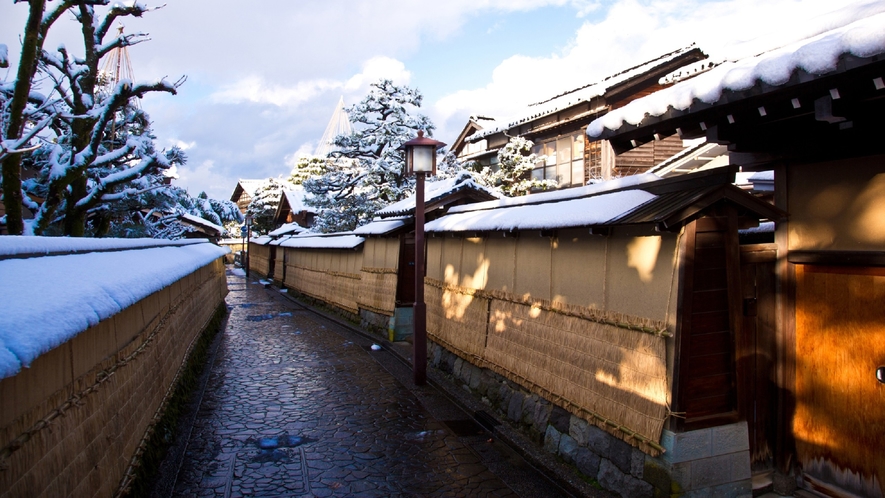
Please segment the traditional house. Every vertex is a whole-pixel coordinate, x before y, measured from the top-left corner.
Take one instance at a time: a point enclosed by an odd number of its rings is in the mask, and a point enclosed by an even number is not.
[[[243,214],[245,214],[250,202],[257,192],[260,187],[265,183],[265,180],[257,179],[239,179],[237,184],[230,198],[231,201],[235,203]]]
[[[304,201],[306,193],[302,186],[297,186],[299,187],[283,191],[274,218],[275,225],[280,226],[287,224],[294,223],[306,228],[310,228],[313,224],[316,213],[315,209],[307,205]]]
[[[569,91],[547,100],[529,105],[520,118],[510,122],[499,122],[489,117],[473,116],[450,148],[462,162],[475,162],[493,167],[497,162],[497,153],[509,140],[511,136],[522,136],[534,142],[534,152],[547,158],[537,164],[532,176],[541,179],[556,179],[561,187],[580,186],[595,181],[644,172],[653,166],[683,149],[682,141],[678,137],[650,143],[628,154],[616,157],[605,141],[585,141],[585,130],[588,123],[611,110],[622,106],[634,99],[662,88],[661,78],[691,64],[705,59],[706,55],[695,47],[687,47],[661,56],[608,77],[599,82]]]
[[[705,441],[705,429],[744,420],[749,426],[748,442],[754,470],[776,469],[776,482],[797,482],[806,490],[833,496],[885,496],[885,383],[885,213],[885,143],[881,121],[885,106],[885,7],[880,2],[852,5],[829,17],[819,26],[803,26],[808,37],[743,60],[721,64],[710,71],[617,109],[587,126],[588,140],[607,140],[617,153],[625,154],[665,136],[704,137],[708,142],[728,146],[730,163],[748,171],[774,171],[759,179],[773,185],[774,205],[790,214],[788,220],[777,223],[771,248],[740,262],[764,261],[772,270],[728,272],[726,288],[742,297],[729,310],[729,334],[713,342],[709,324],[702,314],[712,299],[698,300],[683,292],[682,319],[675,324],[674,395],[670,409],[681,416],[668,418],[665,427],[673,439]],[[700,258],[684,259],[680,270],[700,294],[709,282]],[[693,352],[724,355],[728,386],[696,362],[704,360]],[[763,300],[758,293],[774,296]]]

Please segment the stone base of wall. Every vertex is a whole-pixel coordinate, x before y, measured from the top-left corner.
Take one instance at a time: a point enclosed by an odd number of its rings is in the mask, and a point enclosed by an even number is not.
[[[430,365],[460,382],[500,417],[589,478],[596,480],[603,488],[625,497],[718,496],[729,497],[752,496],[746,423],[668,436],[665,431],[663,443],[667,451],[659,458],[652,457],[581,418],[493,372],[476,366],[435,343],[430,342],[428,356]],[[702,448],[693,447],[691,443],[698,443]],[[707,445],[699,442],[706,437]]]
[[[733,424],[680,433],[663,430],[661,443],[667,450],[660,458],[672,477],[672,490],[684,496],[752,496],[752,489],[748,431],[746,421]]]
[[[391,316],[377,313],[361,308],[359,313],[360,319],[360,327],[365,330],[387,337]]]

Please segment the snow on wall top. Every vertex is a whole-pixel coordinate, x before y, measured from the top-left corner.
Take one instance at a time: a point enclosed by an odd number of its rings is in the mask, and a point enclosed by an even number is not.
[[[520,205],[506,207],[494,210],[461,212],[444,216],[426,225],[426,232],[500,231],[537,230],[599,225],[633,210],[657,196],[641,190],[627,190],[595,196],[536,205]]]
[[[293,222],[291,223],[284,224],[278,228],[268,233],[271,237],[279,237],[284,235],[288,235],[292,234],[306,232],[304,231],[308,230],[297,223]]]
[[[830,23],[839,22],[845,23],[818,34],[754,56],[731,62],[726,62],[698,76],[631,102],[622,108],[616,109],[590,123],[587,128],[587,135],[594,138],[602,135],[605,129],[616,131],[625,123],[638,126],[647,116],[660,116],[672,109],[683,111],[687,109],[697,100],[711,105],[719,101],[724,91],[740,91],[749,89],[759,82],[774,86],[779,86],[787,83],[795,71],[802,70],[810,74],[825,74],[836,70],[840,56],[850,54],[859,57],[870,57],[885,53],[885,11],[870,15],[885,8],[881,2],[868,2],[847,7],[821,21]]]
[[[272,236],[267,235],[255,237],[250,239],[250,243],[262,246],[267,245],[274,240]]]
[[[6,255],[44,254],[73,249],[81,251],[97,246],[103,250],[128,249],[109,252],[73,254],[0,260],[0,273],[8,286],[0,305],[0,378],[9,377],[28,366],[38,357],[93,326],[226,254],[229,250],[204,241],[192,240],[185,244],[173,244],[165,240],[151,248],[144,240],[98,239],[73,239],[38,237],[23,237],[31,240],[26,244],[18,241],[19,237],[0,236],[0,252]]]
[[[384,220],[376,219],[366,225],[356,228],[352,233],[356,235],[384,235],[404,226],[409,218],[389,218]]]
[[[466,171],[462,171],[456,176],[448,179],[426,183],[424,195],[425,203],[430,203],[465,188],[469,188],[475,190],[485,192],[495,197],[501,197],[501,194],[487,187],[482,186],[475,182],[472,175]],[[412,195],[407,198],[392,204],[377,212],[380,217],[398,215],[405,213],[414,213],[417,195]]]
[[[664,55],[631,68],[607,77],[601,81],[584,86],[564,93],[547,100],[529,105],[521,117],[506,123],[495,122],[496,126],[481,130],[468,137],[467,142],[473,142],[511,128],[519,124],[527,122],[572,106],[584,101],[589,101],[594,98],[602,96],[611,88],[617,85],[643,74],[682,55],[697,47],[689,46]]]
[[[507,207],[556,202],[601,194],[605,192],[660,180],[657,175],[648,173],[628,176],[612,180],[579,187],[538,193],[517,197],[502,197],[501,199],[457,206],[450,209],[449,213],[455,213],[484,210],[496,209]]]
[[[349,233],[336,234],[323,236],[310,233],[312,234],[304,234],[291,237],[279,243],[279,246],[283,247],[309,249],[353,249],[360,246],[366,239]]]
[[[168,246],[180,246],[206,243],[206,241],[198,239],[168,240],[145,238],[126,239],[104,238],[54,237],[14,236],[9,235],[0,237],[0,259],[29,257],[103,251],[115,251]]]

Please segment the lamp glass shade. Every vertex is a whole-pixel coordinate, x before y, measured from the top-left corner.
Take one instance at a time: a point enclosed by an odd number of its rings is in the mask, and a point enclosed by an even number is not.
[[[433,173],[434,166],[435,146],[432,145],[428,146],[413,146],[411,149],[411,156],[412,160],[411,169],[414,172]]]

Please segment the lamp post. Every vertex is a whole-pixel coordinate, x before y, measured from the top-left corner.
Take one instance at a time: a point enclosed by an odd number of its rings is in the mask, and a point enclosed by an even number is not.
[[[249,262],[249,246],[251,234],[251,227],[253,219],[252,215],[246,215],[245,219],[246,233],[245,261],[245,272],[247,279],[249,276],[250,267]]]
[[[418,131],[418,137],[404,143],[401,147],[405,152],[406,174],[416,174],[415,241],[415,301],[413,309],[413,320],[414,324],[413,339],[413,379],[415,385],[424,385],[426,381],[427,352],[426,347],[426,308],[424,300],[425,251],[424,242],[425,205],[424,190],[425,175],[436,173],[436,149],[447,144],[425,137],[423,131]]]

